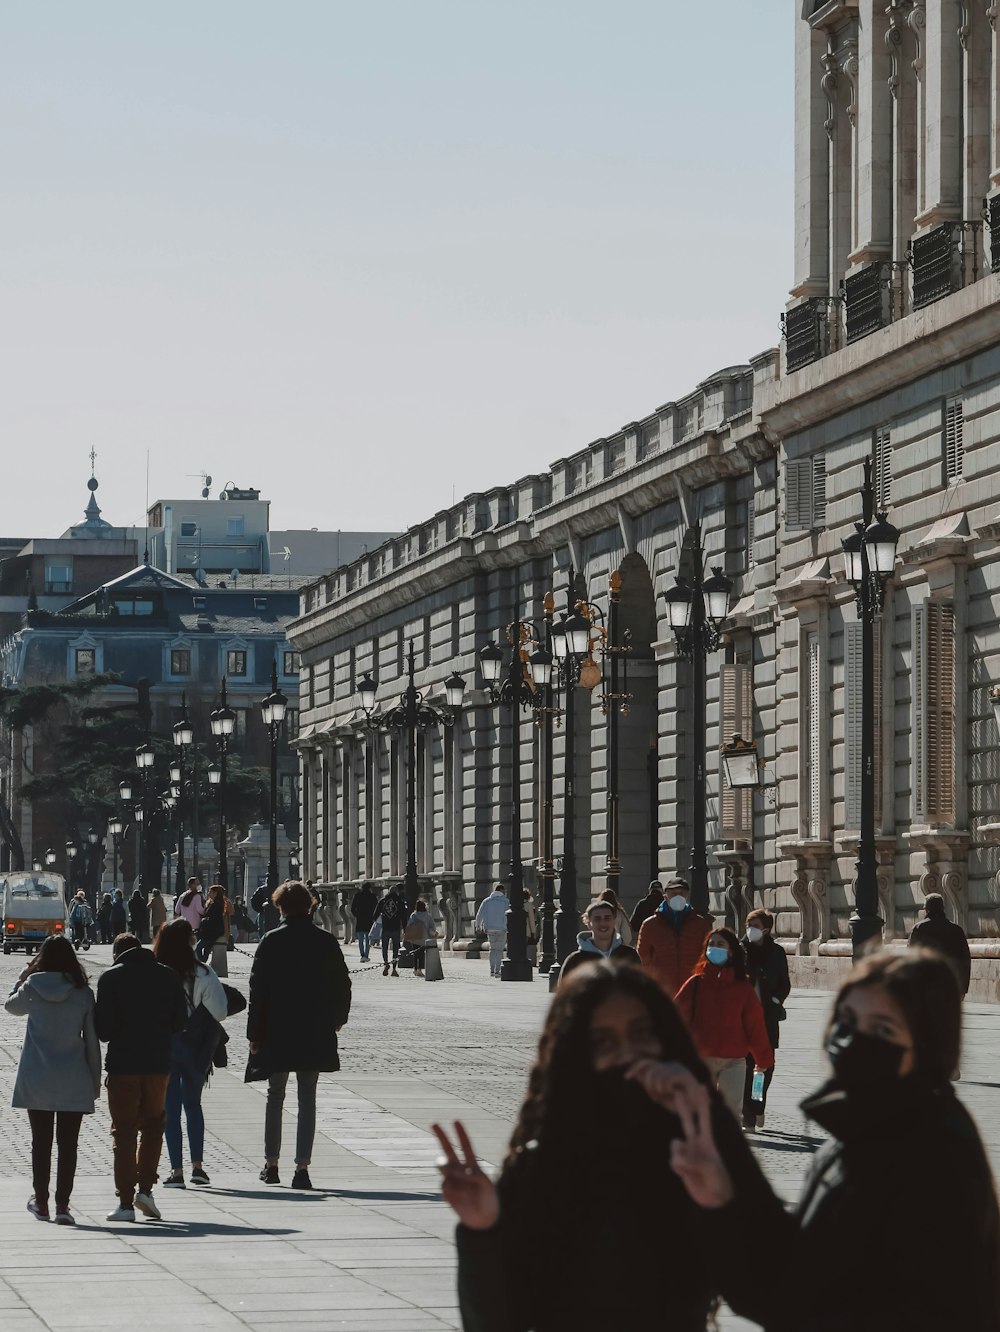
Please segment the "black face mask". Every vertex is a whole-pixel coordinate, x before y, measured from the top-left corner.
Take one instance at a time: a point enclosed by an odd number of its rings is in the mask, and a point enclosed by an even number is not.
[[[825,1050],[831,1061],[835,1078],[847,1091],[891,1082],[897,1079],[905,1051],[902,1047],[882,1038],[865,1034],[848,1024],[841,1022],[834,1027],[827,1040]]]

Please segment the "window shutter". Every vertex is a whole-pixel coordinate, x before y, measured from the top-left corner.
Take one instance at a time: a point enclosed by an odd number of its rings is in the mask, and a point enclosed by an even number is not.
[[[852,830],[860,828],[861,814],[863,653],[862,649],[863,627],[860,622],[847,622],[845,629],[845,828]]]
[[[888,508],[890,504],[892,473],[892,455],[891,434],[888,429],[880,429],[875,431],[873,438],[873,463],[875,498],[876,509],[881,511]]]
[[[755,513],[756,493],[752,493],[747,504],[746,546],[747,554],[747,568],[752,569],[755,565]]]
[[[721,669],[721,724],[722,742],[727,744],[735,733],[748,740],[752,738],[753,728],[752,705],[752,667],[744,663],[724,663]],[[724,773],[720,773],[721,785],[720,816],[720,832],[725,839],[746,840],[752,836],[752,790],[735,790],[726,782]]]
[[[785,521],[787,530],[803,530],[811,527],[810,499],[811,495],[811,463],[809,459],[800,459],[787,462],[785,472]]]
[[[807,666],[806,749],[808,784],[808,821],[809,837],[818,839],[821,835],[820,805],[821,801],[821,729],[820,670],[820,646],[818,633],[810,633],[807,638],[806,650]]]
[[[955,818],[955,634],[953,605],[942,601],[928,601],[913,610],[913,777],[915,817],[930,823],[954,824]]]
[[[826,516],[826,475],[825,454],[820,453],[812,456],[812,500],[811,527],[821,528],[825,526]]]
[[[964,409],[962,399],[949,399],[945,405],[944,447],[945,479],[949,482],[959,479],[963,475],[964,455],[964,441],[963,437],[964,417]]]

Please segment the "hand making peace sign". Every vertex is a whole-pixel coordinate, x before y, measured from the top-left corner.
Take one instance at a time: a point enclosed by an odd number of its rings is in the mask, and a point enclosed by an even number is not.
[[[462,1159],[443,1128],[436,1123],[431,1126],[444,1152],[444,1158],[438,1163],[442,1178],[442,1193],[445,1200],[454,1210],[463,1224],[472,1229],[485,1230],[496,1224],[500,1213],[499,1198],[495,1185],[479,1167],[473,1146],[464,1125],[456,1120],[454,1129]]]

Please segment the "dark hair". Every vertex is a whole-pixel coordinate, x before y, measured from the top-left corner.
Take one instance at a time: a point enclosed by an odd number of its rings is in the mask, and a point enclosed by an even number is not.
[[[925,897],[924,904],[924,910],[928,916],[939,915],[945,915],[945,905],[943,895],[936,893],[930,893]]]
[[[616,914],[615,905],[612,901],[604,899],[603,896],[589,903],[585,910],[584,915],[589,917],[590,913],[595,909],[602,909],[611,910],[613,917]]]
[[[703,974],[711,964],[707,961],[707,950],[710,945],[710,940],[715,936],[721,936],[725,941],[729,950],[731,962],[737,981],[747,981],[746,963],[743,949],[735,933],[727,927],[721,926],[712,929],[706,938],[701,958],[695,966],[693,974]]]
[[[903,1013],[913,1042],[914,1070],[936,1086],[947,1086],[960,1063],[962,1008],[957,971],[949,960],[939,953],[917,948],[900,954],[885,950],[864,959],[851,972],[836,994],[830,1026],[836,1022],[840,1005],[854,989],[883,986]]]
[[[614,889],[610,888],[605,888],[599,895],[599,901],[607,905],[610,904],[615,912],[622,909],[620,901]],[[595,901],[591,906],[596,905]]]
[[[417,898],[415,903],[414,910],[417,911],[426,911],[427,907],[426,902],[421,898]]]
[[[198,879],[188,879],[186,891],[179,897],[179,904],[183,906],[189,905],[195,895],[201,891],[201,887]]]
[[[605,1000],[622,993],[638,999],[648,1011],[665,1058],[688,1067],[700,1081],[708,1083],[707,1073],[697,1054],[691,1037],[675,1006],[658,984],[634,965],[602,960],[578,969],[555,992],[540,1040],[536,1060],[529,1076],[528,1090],[511,1138],[504,1170],[513,1165],[522,1149],[535,1140],[543,1147],[560,1141],[568,1123],[577,1122],[586,1102],[592,1069],[590,1026],[593,1014]]]
[[[125,952],[141,947],[139,939],[134,934],[127,932],[122,932],[115,937],[112,944],[113,954],[113,958],[116,962]]]
[[[153,946],[153,952],[158,962],[173,969],[183,977],[194,976],[197,970],[197,961],[193,946],[193,929],[186,919],[179,917],[161,926]]]
[[[285,881],[275,889],[272,899],[272,905],[281,911],[286,918],[302,918],[308,916],[312,903],[312,896],[303,883],[296,881]]]
[[[759,923],[760,927],[767,930],[773,930],[774,920],[774,916],[770,912],[763,908],[758,908],[748,913],[745,924],[749,927],[753,923]]]
[[[226,896],[224,886],[218,883],[209,884],[207,891],[210,897],[213,893],[217,893],[224,897]]]
[[[72,943],[63,935],[51,935],[44,940],[38,952],[28,965],[27,970],[28,975],[40,972],[59,972],[71,980],[75,988],[85,988],[88,984],[88,978],[80,963]]]

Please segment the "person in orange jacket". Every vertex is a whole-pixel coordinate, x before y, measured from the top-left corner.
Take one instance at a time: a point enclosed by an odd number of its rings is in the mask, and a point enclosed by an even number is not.
[[[712,930],[712,920],[693,911],[690,905],[691,888],[683,879],[673,878],[664,889],[664,901],[654,914],[642,923],[636,946],[644,970],[656,980],[671,999],[675,997],[702,957],[706,939]]]
[[[711,933],[705,945],[704,955],[677,995],[675,1002],[723,1099],[737,1118],[741,1118],[747,1054],[752,1055],[756,1071],[766,1071],[774,1066],[774,1054],[767,1032],[763,1008],[754,988],[748,978],[742,949],[735,934],[727,928],[718,928]]]

